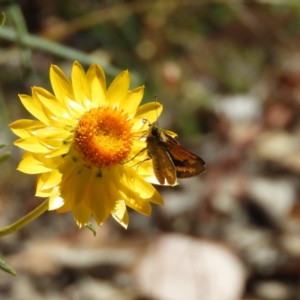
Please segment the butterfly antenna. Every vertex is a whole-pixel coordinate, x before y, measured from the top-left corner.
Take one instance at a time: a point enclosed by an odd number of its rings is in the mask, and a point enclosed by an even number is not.
[[[157,115],[156,122],[154,123],[158,124],[158,113],[157,111],[158,107],[157,103],[158,103],[157,99],[157,95],[155,95],[154,100],[156,112],[156,117]],[[144,124],[148,123],[149,127],[151,125],[150,121],[146,118],[144,118],[141,120],[143,124]]]
[[[150,121],[146,118],[143,118],[142,121],[143,125],[144,124],[148,123],[148,125],[151,125]]]

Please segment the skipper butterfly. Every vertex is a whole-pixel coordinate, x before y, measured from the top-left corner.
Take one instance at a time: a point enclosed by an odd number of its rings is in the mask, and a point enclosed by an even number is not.
[[[205,171],[205,162],[199,157],[180,146],[176,139],[175,139],[169,135],[167,130],[160,128],[156,122],[153,123],[149,123],[149,126],[146,137],[147,152],[149,157],[152,161],[155,177],[162,186],[167,182],[169,185],[173,186],[177,184],[177,178],[187,178],[195,176]]]

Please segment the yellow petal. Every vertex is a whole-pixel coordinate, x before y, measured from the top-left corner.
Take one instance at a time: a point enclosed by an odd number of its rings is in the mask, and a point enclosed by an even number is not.
[[[63,159],[63,157],[62,156],[53,158],[50,158],[50,159],[46,157],[47,155],[39,153],[35,153],[25,152],[22,157],[26,157],[25,156],[26,153],[30,153],[31,156],[33,156],[33,158],[37,160],[46,167],[52,170],[52,169],[56,169],[59,164],[60,164]]]
[[[57,168],[62,175],[63,173],[61,186],[63,187],[65,185],[71,180],[74,175],[75,174],[80,173],[82,169],[82,165],[79,163],[75,163],[72,157],[72,155],[68,155],[64,157],[58,167]],[[72,190],[74,189],[72,188],[71,188]]]
[[[56,139],[50,139],[44,138],[46,139],[40,139],[40,143],[45,146],[48,148],[46,149],[53,150],[51,149],[55,150],[58,149],[64,145],[64,141]]]
[[[106,89],[106,82],[105,75],[103,70],[99,65],[95,64],[93,64],[89,69],[87,72],[87,81],[89,85],[89,89],[91,90],[91,99],[93,103],[97,106],[100,106],[106,104],[106,95],[105,97]]]
[[[135,169],[136,169],[140,176],[144,179],[155,177],[154,174],[152,160],[145,160],[145,158],[141,157],[141,160],[137,159],[133,162],[136,164],[138,163],[139,164],[135,167],[132,168]],[[159,184],[157,181],[155,182],[158,184]],[[146,181],[151,182],[153,181],[148,181],[148,180]],[[148,153],[147,156],[148,158]]]
[[[69,113],[71,117],[72,115],[73,127],[76,124],[77,120],[77,119],[81,117],[83,113],[87,111],[87,109],[83,106],[75,101],[71,99],[68,99],[66,107],[69,108]]]
[[[164,205],[164,201],[163,199],[157,190],[155,188],[154,194],[150,197],[152,198],[147,199],[151,202],[159,205]]]
[[[104,71],[101,66],[98,65],[98,64],[94,64],[88,69],[87,74],[87,76],[88,82],[94,80],[92,79],[97,78],[98,80],[101,84],[103,90],[106,91],[106,77]]]
[[[77,182],[78,181],[74,180],[74,176],[68,178],[70,179],[66,181],[63,175],[61,183],[60,195],[65,201],[66,202],[70,202],[73,210],[73,207],[77,206],[74,201],[74,196],[76,192],[76,190],[74,187]]]
[[[118,200],[120,201],[117,201],[113,212],[112,213],[113,218],[126,229],[127,229],[129,222],[129,218],[125,202],[122,200]]]
[[[76,61],[73,65],[72,72],[72,84],[75,97],[75,100],[84,107],[86,107],[87,102],[89,102],[91,98],[90,90],[89,89],[86,75],[81,65],[77,62]]]
[[[64,144],[59,147],[59,148],[49,152],[45,155],[43,156],[48,159],[48,158],[52,158],[56,157],[61,156],[68,153],[70,149],[70,143],[66,144]]]
[[[64,199],[60,197],[59,187],[57,187],[53,189],[50,197],[49,198],[49,209],[47,210],[55,210],[63,206],[64,204]]]
[[[156,190],[155,189],[152,185],[147,182],[133,169],[126,166],[124,168],[124,173],[122,182],[123,184],[128,186],[128,188],[134,190],[140,197],[145,199],[150,198],[152,197]]]
[[[133,128],[133,130],[144,130],[148,128],[149,122],[150,124],[154,122],[155,122],[162,112],[163,106],[157,102],[152,102],[143,105],[139,107],[133,121],[135,122]],[[148,122],[143,122],[143,118],[144,119],[148,120]]]
[[[138,187],[134,184],[136,184],[136,178],[140,177],[133,169],[131,174],[131,172],[127,173],[128,169],[131,169],[127,167],[125,170],[127,171],[123,173],[124,178],[118,183],[118,188],[120,192],[121,196],[121,198],[119,198],[125,200],[126,205],[144,214],[149,216],[151,213],[151,206],[148,200],[141,197],[141,195],[137,191],[142,187]],[[114,168],[116,172],[120,172],[121,168],[121,167],[117,168]],[[143,195],[144,197],[150,193],[146,192],[145,194],[143,190]],[[132,174],[134,174],[135,172],[135,176],[136,177],[132,178]],[[154,192],[150,192],[151,196],[155,193]],[[147,186],[146,184],[151,185],[150,184],[144,181]],[[148,190],[148,186],[147,187],[147,191]],[[122,176],[119,177],[122,178]]]
[[[125,186],[123,186],[120,191],[123,196],[122,198],[123,198],[126,204],[126,205],[139,212],[148,216],[152,215],[151,214],[152,209],[150,204],[148,200],[143,199],[136,193],[130,189],[129,189]]]
[[[27,137],[31,136],[30,132],[33,131],[46,127],[45,124],[40,121],[35,120],[31,120],[21,119],[10,124],[9,126],[14,133],[20,137],[26,138]]]
[[[70,132],[66,131],[64,128],[55,126],[49,126],[45,127],[44,125],[44,127],[36,129],[35,131],[35,135],[40,138],[45,139],[52,139],[65,140],[69,138],[70,136]]]
[[[74,99],[74,96],[72,86],[70,81],[65,75],[59,67],[54,65],[51,65],[50,72],[50,79],[53,90],[56,97],[58,99],[67,107],[67,99],[69,98]]]
[[[143,97],[144,91],[144,86],[137,88],[127,93],[126,97],[121,101],[120,106],[126,112],[127,112],[130,117],[134,117],[134,116],[136,113],[138,107]]]
[[[112,202],[116,201],[118,199],[108,199],[106,195],[106,191],[107,187],[103,185],[103,180],[100,179],[102,178],[97,178],[91,186],[90,185],[89,191],[90,192],[85,195],[85,200],[93,215],[98,225],[101,225],[109,216],[111,212],[108,208],[107,203],[107,202],[111,201]]]
[[[70,201],[68,202],[64,201],[66,200],[62,198],[64,202],[63,206],[60,207],[55,211],[60,214],[60,213],[64,213],[68,212],[72,210],[72,207]],[[57,201],[55,200],[57,199],[53,199],[53,201]],[[59,201],[60,201],[60,199],[56,200]]]
[[[21,138],[14,142],[14,146],[15,145],[23,149],[31,152],[40,153],[46,153],[49,151],[46,147],[41,144],[39,138],[35,137],[29,137],[25,138]]]
[[[56,210],[60,208],[64,205],[64,201],[61,197],[57,196],[58,197],[49,198],[49,206],[48,210]]]
[[[93,182],[94,174],[91,170],[87,168],[83,168],[83,169],[80,173],[74,174],[73,178],[74,182],[74,187],[75,191],[74,196],[74,201],[75,205],[78,205],[81,201],[85,201],[83,200],[85,194],[88,193],[89,187]]]
[[[45,114],[51,122],[52,124],[52,121],[59,120],[59,124],[63,124],[67,125],[72,124],[68,111],[62,104],[62,102],[58,101],[52,94],[45,90],[41,88],[35,87],[33,90],[35,98],[39,99],[42,105],[41,106]]]
[[[49,125],[50,123],[48,119],[45,115],[42,109],[42,107],[40,101],[34,97],[31,97],[27,95],[19,95],[19,97],[21,101],[24,106],[31,114],[44,123],[44,124]]]
[[[56,169],[55,169],[50,172],[45,173],[40,175],[37,184],[37,188],[35,189],[39,190],[37,191],[50,189],[58,185],[61,181],[62,174]]]
[[[35,196],[37,197],[41,197],[45,198],[46,197],[50,197],[52,192],[52,189],[48,189],[50,190],[46,190],[36,191]]]
[[[89,221],[91,216],[91,212],[89,208],[84,201],[81,201],[77,206],[73,206],[72,208],[72,212],[77,224],[79,228],[84,227]]]
[[[123,99],[127,94],[129,88],[130,82],[130,76],[128,70],[121,72],[113,81],[109,87],[106,93],[106,98],[111,105],[118,105]]]
[[[52,170],[53,169],[48,168],[39,161],[34,158],[30,153],[27,152],[25,152],[29,154],[24,157],[24,156],[17,169],[20,171],[21,171],[28,174],[36,174],[48,172]]]

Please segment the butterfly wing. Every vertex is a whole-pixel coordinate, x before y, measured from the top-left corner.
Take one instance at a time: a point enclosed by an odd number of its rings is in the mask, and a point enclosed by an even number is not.
[[[167,150],[166,152],[165,145],[167,143],[158,143],[153,152],[151,149],[148,149],[148,154],[151,156],[152,160],[153,167],[156,178],[161,185],[165,184],[165,179],[170,186],[174,185],[177,183],[176,178],[176,168],[172,160]]]
[[[148,156],[152,159],[152,161],[155,177],[161,185],[164,185],[166,180],[169,185],[177,185],[177,178],[187,178],[195,176],[205,171],[205,162],[198,156],[182,148],[179,144],[171,135],[177,136],[171,132],[165,130],[158,127],[157,123],[153,123],[149,125],[146,139]]]
[[[166,144],[168,152],[175,166],[176,170],[177,178],[187,178],[195,176],[205,171],[205,162],[201,158],[194,154],[188,151],[179,145],[177,141],[170,136],[166,134],[167,140]]]

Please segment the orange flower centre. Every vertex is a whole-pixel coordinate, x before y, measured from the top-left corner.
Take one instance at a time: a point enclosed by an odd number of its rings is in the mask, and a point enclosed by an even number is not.
[[[79,120],[75,129],[74,138],[74,146],[82,158],[86,162],[91,166],[99,167],[100,168],[111,167],[124,161],[130,153],[133,141],[132,126],[127,114],[122,111],[115,108],[102,106],[103,107],[94,108],[84,114]]]

